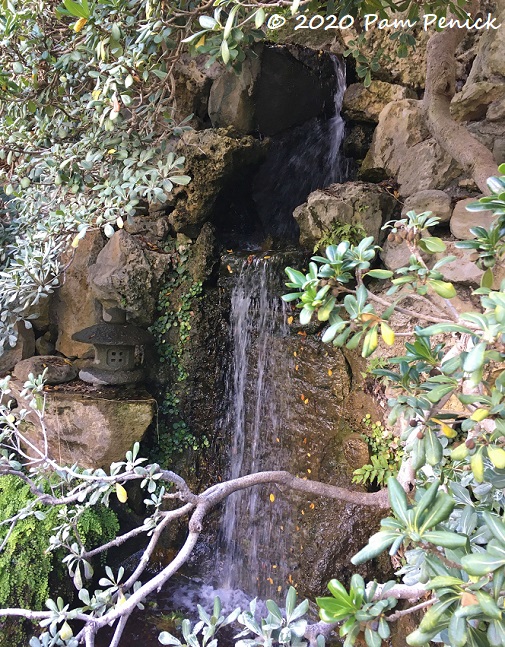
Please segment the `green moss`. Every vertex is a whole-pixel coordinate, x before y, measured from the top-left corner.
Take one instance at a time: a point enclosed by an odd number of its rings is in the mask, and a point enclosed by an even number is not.
[[[38,610],[43,609],[46,600],[61,593],[68,598],[71,590],[63,591],[67,570],[61,563],[62,554],[48,551],[49,539],[53,532],[53,528],[62,522],[58,515],[61,508],[38,506],[34,509],[44,513],[45,517],[38,519],[32,515],[18,521],[9,536],[4,549],[0,554],[0,607],[23,607]],[[88,549],[113,538],[119,529],[116,515],[113,511],[103,506],[96,506],[91,509],[86,509],[79,518],[78,527],[81,539]],[[10,519],[26,506],[34,497],[25,483],[16,476],[0,476],[0,522]],[[10,618],[0,622],[0,647],[15,647],[26,644],[27,623],[18,619]],[[0,525],[0,542],[3,542],[10,528],[10,524]]]
[[[344,240],[348,241],[352,244],[356,245],[368,235],[362,225],[358,224],[348,224],[335,221],[329,229],[325,230],[321,237],[314,246],[314,252],[326,249],[328,246],[337,244]]]
[[[187,344],[190,338],[194,304],[202,291],[202,281],[192,281],[189,271],[190,250],[187,244],[171,251],[175,262],[174,268],[166,274],[158,300],[157,309],[160,314],[150,330],[153,334],[160,363],[169,366],[171,388],[163,391],[159,398],[159,420],[155,447],[150,452],[150,458],[164,465],[170,463],[173,456],[189,449],[196,451],[209,445],[208,438],[197,438],[192,432],[180,410],[180,397],[189,376],[185,363],[185,355]]]

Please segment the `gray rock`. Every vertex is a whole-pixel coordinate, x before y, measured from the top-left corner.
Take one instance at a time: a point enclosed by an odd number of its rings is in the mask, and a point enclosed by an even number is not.
[[[419,214],[430,210],[433,214],[439,218],[441,223],[449,222],[452,214],[451,199],[447,193],[439,190],[425,190],[416,193],[408,197],[405,202],[402,211],[402,217],[408,212],[412,210]]]
[[[300,228],[300,245],[311,248],[335,224],[359,224],[366,230],[366,235],[373,236],[376,242],[380,242],[383,236],[381,229],[383,222],[392,216],[397,203],[394,198],[378,186],[357,181],[340,184],[335,184],[322,190],[318,190],[310,194],[307,203],[296,208],[293,215]]]
[[[255,109],[253,97],[256,82],[261,70],[261,62],[259,57],[249,55],[243,63],[239,74],[233,70],[225,72],[213,82],[210,92],[208,110],[212,125],[216,128],[232,126],[240,133],[249,134],[255,130]]]
[[[493,211],[475,212],[470,212],[466,210],[466,206],[471,203],[476,202],[479,198],[469,198],[456,203],[450,222],[450,229],[452,234],[457,238],[463,240],[475,238],[470,232],[471,227],[480,226],[488,229],[494,220]]]
[[[58,356],[50,355],[45,356],[37,356],[21,361],[15,367],[13,373],[16,378],[23,382],[27,380],[30,374],[37,376],[42,374],[46,369],[45,382],[52,385],[65,383],[77,378],[77,370],[69,360]]]
[[[16,345],[12,348],[6,347],[3,353],[0,354],[0,375],[6,374],[19,362],[34,355],[35,351],[35,340],[33,328],[26,328],[23,322],[16,323],[17,339]]]
[[[391,177],[396,177],[400,187],[400,194],[406,197],[423,190],[432,189],[444,189],[456,178],[462,174],[462,170],[431,136],[426,124],[422,102],[409,99],[389,103],[381,113],[371,147],[362,165],[362,173],[370,169],[383,169]]]
[[[140,325],[148,325],[152,323],[155,311],[155,305],[157,290],[157,285],[169,257],[164,254],[147,251],[136,238],[125,231],[121,230],[115,233],[96,258],[96,263],[89,268],[88,275],[94,297],[107,309],[114,308],[120,308],[128,313],[131,320]]]
[[[454,242],[445,240],[446,252],[437,256],[438,259],[449,256],[455,256],[457,259],[439,268],[446,281],[471,286],[479,286],[483,273],[472,260],[473,254],[473,250],[461,249],[456,248]]]
[[[72,263],[65,273],[65,279],[62,286],[55,293],[51,301],[50,312],[50,321],[58,326],[58,336],[56,342],[56,350],[66,356],[72,358],[77,357],[94,356],[93,346],[74,341],[71,336],[76,332],[99,322],[101,318],[101,307],[95,300],[88,278],[88,268],[94,263],[105,242],[101,231],[88,231],[76,250]],[[69,261],[65,254],[64,262]]]
[[[49,355],[53,355],[56,349],[53,341],[51,341],[51,337],[50,333],[45,333],[44,335],[36,339],[35,343],[36,351],[39,356]]]
[[[380,114],[386,105],[393,101],[412,98],[416,98],[416,93],[412,90],[403,86],[374,80],[367,89],[362,83],[355,83],[348,86],[344,96],[342,113],[348,120],[378,123]]]
[[[65,392],[63,386],[61,391],[50,391],[46,393],[45,423],[50,456],[62,464],[70,465],[75,463],[84,468],[103,468],[107,470],[112,462],[122,460],[135,441],[141,440],[154,415],[156,404],[154,399],[147,393],[138,391],[129,396],[122,387],[121,393],[110,387],[100,391],[88,388],[85,393],[73,392]],[[35,445],[40,447],[43,438],[38,417],[34,414],[29,414],[24,432]],[[11,381],[13,396],[21,407],[28,405],[20,395],[22,384],[16,381]]]

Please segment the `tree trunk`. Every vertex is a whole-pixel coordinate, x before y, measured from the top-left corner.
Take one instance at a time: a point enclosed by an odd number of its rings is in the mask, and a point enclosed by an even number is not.
[[[452,28],[437,32],[430,38],[427,48],[427,73],[424,103],[428,125],[431,133],[444,150],[456,160],[464,169],[470,173],[477,185],[484,194],[488,194],[487,178],[497,174],[497,164],[491,151],[472,136],[464,126],[453,119],[450,112],[450,104],[455,92],[456,63],[455,58],[456,50],[466,33],[465,29]],[[469,8],[474,16],[479,3],[474,1]]]

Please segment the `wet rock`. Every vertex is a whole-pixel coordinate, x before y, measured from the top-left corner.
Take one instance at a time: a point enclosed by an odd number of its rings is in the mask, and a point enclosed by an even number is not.
[[[134,392],[129,396],[123,387],[120,391],[108,388],[101,391],[90,389],[84,393],[52,391],[46,393],[45,423],[50,456],[62,464],[70,465],[75,463],[84,468],[108,468],[112,462],[122,460],[135,441],[141,440],[154,415],[156,404],[154,399],[146,392]],[[40,446],[43,437],[38,418],[35,414],[29,413],[24,432],[36,446]],[[19,394],[22,388],[21,382],[11,382],[14,396],[20,407],[27,404]]]
[[[466,206],[477,201],[478,197],[462,200],[456,203],[450,222],[450,229],[452,234],[457,238],[463,240],[474,238],[473,234],[470,233],[470,227],[480,226],[488,229],[494,220],[493,211],[471,212],[466,209]]]
[[[346,136],[343,143],[343,153],[346,158],[350,158],[358,160],[363,160],[369,149],[372,141],[374,126],[367,124],[360,124],[352,127]],[[386,178],[382,176],[381,180]]]
[[[67,357],[76,357],[93,356],[94,352],[91,345],[73,341],[72,336],[75,332],[99,322],[101,318],[101,306],[97,304],[88,279],[88,268],[95,263],[97,257],[105,242],[101,231],[88,231],[76,250],[74,258],[70,266],[66,271],[64,283],[55,293],[51,303],[50,314],[51,322],[58,326],[58,337],[56,343],[56,350]]]
[[[402,217],[409,211],[413,210],[418,214],[429,211],[435,216],[439,218],[441,223],[449,222],[452,214],[451,199],[447,193],[439,190],[425,190],[416,193],[408,197],[405,202],[402,211]]]
[[[35,340],[33,328],[26,328],[23,322],[16,323],[17,341],[14,347],[6,347],[2,354],[0,354],[0,375],[6,374],[19,362],[34,355],[35,351]]]
[[[124,226],[124,230],[130,234],[140,236],[151,244],[160,245],[165,241],[171,229],[168,216],[164,213],[167,207],[164,205],[156,210],[154,204],[148,214],[142,214],[136,215],[132,223],[125,222]]]
[[[98,255],[95,263],[89,268],[88,275],[94,297],[100,301],[105,308],[120,308],[128,313],[131,320],[140,325],[150,325],[153,320],[159,280],[166,266],[169,257],[164,254],[149,251],[133,236],[121,230],[115,233]]]
[[[208,278],[212,272],[212,269],[218,259],[216,241],[214,231],[214,227],[209,223],[205,223],[199,235],[192,248],[188,266],[188,270],[193,280],[202,282]]]
[[[484,118],[491,103],[505,98],[505,84],[498,84],[487,81],[481,81],[473,83],[467,83],[461,92],[456,94],[451,103],[451,115],[458,121],[471,121],[480,120]]]
[[[401,194],[406,197],[423,190],[432,189],[443,189],[462,173],[461,169],[430,135],[425,121],[422,102],[409,99],[389,103],[381,113],[378,126],[375,132],[371,148],[363,163],[362,173],[370,169],[383,169],[388,175],[397,179]]]
[[[170,223],[177,233],[183,233],[193,238],[197,237],[203,224],[211,215],[217,199],[221,191],[233,178],[246,176],[255,169],[263,158],[266,150],[265,145],[252,137],[234,137],[232,129],[219,129],[187,132],[181,145],[181,153],[186,156],[186,165],[188,173],[197,180],[182,188],[178,191],[176,208],[169,216]]]
[[[375,185],[357,181],[340,184],[335,184],[322,190],[318,190],[310,194],[307,202],[296,209],[293,215],[300,228],[300,245],[312,248],[335,223],[361,225],[365,230],[367,236],[373,236],[378,243],[383,236],[381,229],[383,222],[393,214],[396,204],[395,199],[381,188]]]
[[[65,383],[77,378],[77,368],[68,360],[59,356],[49,355],[44,356],[37,356],[21,361],[14,368],[13,375],[22,382],[27,381],[30,374],[36,376],[41,375],[45,370],[45,383],[52,385]]]
[[[355,83],[348,86],[344,96],[342,114],[348,120],[378,123],[380,114],[384,107],[392,101],[412,98],[416,98],[416,94],[410,89],[402,86],[381,81],[374,80],[367,89],[362,83]]]

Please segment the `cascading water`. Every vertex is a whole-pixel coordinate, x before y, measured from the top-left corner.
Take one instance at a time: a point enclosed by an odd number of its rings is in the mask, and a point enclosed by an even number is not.
[[[288,332],[283,304],[279,297],[281,270],[279,262],[269,257],[259,256],[245,258],[239,261],[231,295],[230,334],[232,349],[232,363],[227,376],[227,396],[228,410],[224,424],[232,443],[229,476],[235,478],[254,471],[287,467],[281,441],[283,414],[285,410],[282,393],[276,392],[276,372],[286,369],[286,358],[282,356],[282,339]],[[232,589],[239,588],[248,592],[262,594],[270,590],[274,580],[283,581],[287,578],[289,569],[286,558],[272,563],[272,543],[276,546],[276,554],[283,555],[288,534],[289,514],[280,504],[268,505],[275,496],[266,488],[257,487],[249,491],[236,493],[227,500],[221,526],[220,541],[223,563],[221,584]]]
[[[235,478],[260,470],[277,469],[298,470],[291,452],[286,450],[283,435],[283,424],[289,415],[285,391],[277,388],[276,372],[287,369],[287,357],[281,341],[288,333],[281,300],[284,260],[282,254],[263,255],[236,260],[233,272],[230,311],[230,330],[231,362],[226,375],[226,412],[223,424],[231,443],[228,478]],[[294,498],[279,497],[267,487],[256,487],[251,490],[236,493],[227,499],[222,520],[219,540],[220,584],[232,589],[241,589],[252,595],[274,596],[290,583],[290,573],[295,564],[295,552],[292,547],[293,525],[290,509],[294,504]],[[290,146],[274,147],[273,153],[259,172],[256,182],[263,188],[255,197],[260,214],[268,209],[275,233],[281,235],[293,228],[292,210],[305,200],[311,191],[344,179],[346,171],[340,152],[344,131],[344,123],[340,113],[345,87],[345,69],[342,63],[334,58],[338,89],[335,96],[335,115],[327,121],[316,120],[305,128],[303,139]]]
[[[254,181],[253,197],[259,217],[265,229],[276,240],[296,242],[298,235],[297,227],[292,216],[294,209],[305,201],[310,193],[316,189],[326,187],[333,183],[343,182],[349,174],[349,163],[341,154],[342,143],[345,132],[345,124],[341,115],[341,111],[346,85],[345,64],[338,57],[332,56],[336,82],[336,91],[334,97],[335,114],[328,119],[315,118],[304,124],[273,138],[267,159],[260,169]]]

